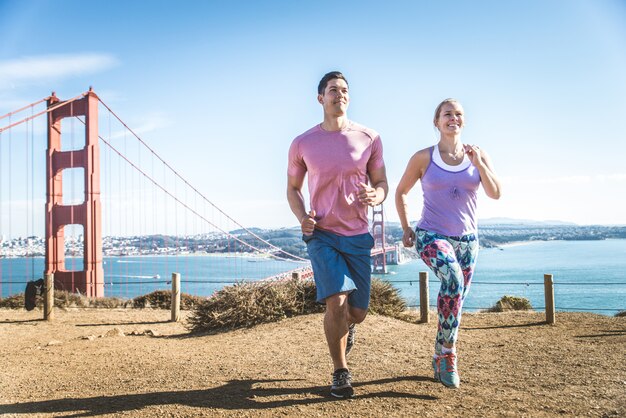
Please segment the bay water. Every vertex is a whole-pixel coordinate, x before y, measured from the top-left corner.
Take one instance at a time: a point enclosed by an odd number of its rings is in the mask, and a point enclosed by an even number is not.
[[[552,274],[554,282],[555,305],[557,311],[588,311],[611,316],[626,309],[626,240],[603,240],[599,241],[534,241],[500,247],[480,250],[475,271],[469,293],[464,304],[466,311],[476,311],[491,307],[504,295],[523,297],[529,299],[534,309],[545,310],[544,284],[544,274]],[[420,259],[403,265],[390,267],[388,278],[399,289],[409,305],[419,305],[419,271],[429,271],[429,290],[430,304],[435,305],[440,282]],[[415,282],[406,283],[407,279]]]
[[[553,274],[556,311],[586,311],[610,315],[626,309],[626,240],[604,240],[600,241],[538,241],[480,250],[472,285],[465,303],[465,311],[475,311],[492,307],[504,294],[527,298],[536,310],[545,309],[543,274]],[[255,281],[300,267],[299,263],[244,256],[221,256],[213,254],[204,256],[170,256],[104,257],[105,295],[131,298],[160,289],[169,290],[172,271],[181,273],[182,292],[202,296],[209,296],[224,286],[243,281]],[[24,291],[26,281],[42,277],[44,258],[1,258],[0,263],[0,286],[2,298]],[[389,266],[389,274],[376,276],[391,283],[398,288],[410,307],[419,305],[419,272],[429,270],[420,259],[396,266]],[[430,305],[435,305],[439,286],[439,280],[429,271]],[[66,259],[66,269],[82,270],[82,260]]]

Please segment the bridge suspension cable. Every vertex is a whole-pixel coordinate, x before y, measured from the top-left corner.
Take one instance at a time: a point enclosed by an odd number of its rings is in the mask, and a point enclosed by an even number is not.
[[[75,97],[66,101],[60,102],[55,105],[48,107],[47,109],[35,114],[8,125],[4,127],[0,127],[0,133],[34,119],[44,114],[49,113],[61,107],[68,105],[73,102],[85,96],[88,93],[83,93]],[[49,99],[49,97],[33,103],[33,104],[24,107],[17,111],[11,112],[1,117],[0,119],[12,116],[12,115],[29,108],[31,108]]]
[[[268,241],[262,238],[248,228],[242,225],[217,206],[196,188],[193,186],[184,178],[169,164],[160,156],[104,102],[98,97],[99,101],[122,125],[126,129],[167,168],[188,187],[192,190],[206,202],[229,220],[255,238],[277,252],[285,254],[289,258],[279,257],[274,254],[270,254],[273,258],[294,260],[308,262],[308,260],[297,256],[286,251],[274,245]],[[184,207],[189,210],[201,219],[222,232],[226,234],[233,239],[257,251],[264,251],[244,241],[230,233],[220,228],[184,203],[152,178],[128,159],[101,136],[99,138],[129,164],[154,184]]]
[[[308,260],[279,247],[281,241],[275,241],[252,228],[246,227],[212,202],[158,154],[105,103],[98,98],[98,103],[109,111],[94,119],[102,127],[103,118],[109,117],[109,136],[99,130],[97,136],[106,152],[96,156],[107,169],[103,171],[101,198],[109,207],[101,214],[110,234],[103,236],[102,245],[108,249],[103,258],[106,285],[115,285],[111,293],[120,296],[131,296],[137,292],[128,288],[134,277],[139,287],[150,284],[149,280],[166,284],[168,272],[179,271],[200,295],[215,287],[201,285],[217,278],[231,278],[233,282],[252,281],[287,276],[279,269],[291,269],[290,263],[296,262],[309,264]],[[59,149],[67,159],[86,158],[81,144],[82,128],[75,131],[74,124],[78,118],[81,126],[90,122],[70,108],[83,98],[96,96],[90,90],[66,101],[56,102],[56,94],[0,116],[0,165],[4,165],[0,175],[0,200],[7,197],[11,203],[0,215],[0,230],[10,237],[3,245],[12,261],[0,264],[0,285],[3,293],[12,294],[11,284],[35,278],[43,271],[41,256],[44,243],[38,222],[40,209],[38,199],[46,195],[45,183],[39,184],[36,180],[45,166],[40,160],[44,156],[46,115],[60,109],[67,119],[63,124],[63,143]],[[79,224],[64,224],[65,248],[59,250],[65,254],[65,272],[81,271],[84,251],[84,233]],[[81,205],[86,188],[81,191],[85,171],[78,163],[62,170],[63,188],[61,206]],[[193,260],[190,256],[208,254],[213,257]],[[119,130],[111,134],[111,120]],[[16,167],[27,169],[25,175],[16,171]],[[26,183],[21,186],[12,183],[17,179]],[[138,141],[127,145],[126,137]],[[23,195],[24,201],[12,202]],[[25,132],[26,141],[19,137]],[[111,277],[122,278],[112,282]]]

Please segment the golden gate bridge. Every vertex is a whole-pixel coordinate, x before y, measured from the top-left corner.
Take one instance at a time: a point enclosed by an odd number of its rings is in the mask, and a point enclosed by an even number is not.
[[[22,272],[12,272],[10,265],[0,265],[0,286],[8,284],[3,293],[13,293],[12,284],[18,285],[43,274],[54,274],[55,288],[81,293],[90,297],[105,296],[105,286],[125,283],[110,279],[129,275],[108,265],[103,255],[140,256],[138,263],[148,265],[158,256],[172,261],[172,268],[181,269],[181,255],[219,254],[230,259],[229,274],[244,280],[250,257],[286,261],[281,272],[270,269],[255,272],[258,279],[274,279],[298,272],[301,277],[311,277],[310,265],[306,259],[286,251],[249,228],[242,225],[217,206],[180,174],[125,122],[91,89],[68,100],[60,100],[55,94],[8,113],[0,117],[0,259],[15,257],[44,258],[43,271],[37,271],[34,261]],[[398,264],[401,252],[398,246],[386,244],[383,205],[373,208],[371,228],[375,243],[372,253],[372,268],[374,273],[387,273],[387,264]],[[160,279],[146,266],[146,273],[137,277]],[[38,235],[44,236],[41,250],[35,249]],[[215,271],[209,274],[219,280],[221,272]],[[14,236],[27,237],[15,244]],[[45,191],[39,180],[45,178]],[[126,285],[132,282],[126,277]]]

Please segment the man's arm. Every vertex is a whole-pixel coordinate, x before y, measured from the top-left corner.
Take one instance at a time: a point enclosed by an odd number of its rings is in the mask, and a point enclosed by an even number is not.
[[[361,202],[370,206],[375,206],[381,204],[387,196],[388,192],[388,186],[385,166],[384,165],[379,168],[369,171],[368,173],[370,181],[371,187],[364,183],[360,184],[361,188],[359,190],[359,199]]]
[[[288,203],[292,211],[300,223],[303,234],[308,235],[312,234],[316,223],[315,218],[315,211],[313,210],[309,213],[306,212],[304,198],[301,191],[303,186],[304,176],[296,176],[288,175],[287,194]]]

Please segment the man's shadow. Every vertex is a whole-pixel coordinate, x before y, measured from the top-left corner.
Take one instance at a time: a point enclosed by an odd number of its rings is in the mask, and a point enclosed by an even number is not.
[[[151,393],[59,399],[8,404],[0,404],[0,413],[7,414],[41,413],[60,414],[69,417],[93,416],[105,414],[113,414],[142,409],[150,406],[176,404],[200,408],[209,408],[231,410],[262,410],[286,406],[307,405],[338,401],[330,395],[328,386],[291,387],[281,387],[272,383],[301,381],[298,379],[266,379],[264,380],[232,380],[221,386],[214,388],[198,390],[158,392]],[[391,391],[379,391],[361,395],[357,398],[406,398],[433,401],[439,399],[433,396]],[[432,381],[432,379],[420,376],[402,376],[404,377],[381,379],[372,381],[355,383],[355,388],[373,385],[380,385],[402,381]],[[290,397],[290,395],[308,395],[303,399],[273,399],[277,397]],[[72,412],[76,414],[64,415]]]

